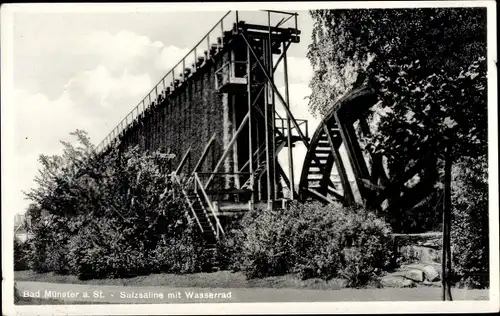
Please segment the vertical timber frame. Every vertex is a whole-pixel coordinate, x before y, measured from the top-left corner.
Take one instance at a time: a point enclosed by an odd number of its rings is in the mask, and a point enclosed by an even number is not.
[[[269,95],[270,91],[268,82],[266,83],[264,89],[265,90],[264,97],[265,133],[266,137],[265,141],[266,147],[266,167],[267,189],[267,195],[268,207],[272,207],[275,193],[275,185],[274,177],[273,160],[274,156],[272,143],[274,138],[273,132],[270,128],[270,121],[275,119],[272,111],[272,107],[269,101]],[[268,41],[262,41],[263,47],[265,65],[269,66],[269,54],[271,54],[269,47]]]
[[[272,92],[270,102],[268,102],[269,106],[269,115],[271,128],[270,143],[270,155],[271,169],[267,169],[272,176],[271,182],[272,186],[272,190],[271,194],[272,200],[277,200],[278,197],[277,192],[277,183],[279,179],[279,175],[276,171],[276,146],[275,123],[275,94],[273,90],[268,87],[268,91]],[[272,12],[268,11],[268,41],[267,45],[268,59],[268,70],[270,74],[272,83],[274,81],[274,73],[272,40],[271,35],[272,34],[271,27],[271,13]],[[273,207],[274,203],[271,203],[270,207]],[[288,104],[283,105],[288,107]]]
[[[303,142],[307,149],[309,146],[308,139],[304,134],[291,112],[289,104],[288,77],[288,67],[286,58],[287,50],[293,41],[291,37],[295,36],[295,40],[298,41],[298,36],[290,33],[280,37],[276,36],[277,28],[287,20],[293,17],[297,20],[297,13],[289,14],[288,19],[283,18],[276,27],[271,26],[271,12],[280,13],[285,12],[271,11],[267,11],[267,27],[259,29],[268,33],[247,31],[244,25],[240,28],[238,24],[237,29],[247,46],[247,56],[248,66],[247,77],[252,79],[251,69],[257,66],[264,76],[264,98],[265,142],[265,164],[267,193],[266,197],[268,207],[274,207],[274,201],[278,199],[278,181],[282,176],[289,189],[290,194],[289,198],[295,198],[293,167],[293,155],[292,151],[293,143],[296,139],[292,139],[292,129],[296,130],[298,134],[297,139]],[[289,180],[285,175],[277,159],[277,150],[282,147],[277,146],[277,134],[282,134],[284,143],[288,146]],[[286,111],[286,127],[289,133],[282,133],[276,127],[276,97],[280,102]],[[274,74],[278,67],[283,60],[286,100],[279,92],[274,82]],[[263,55],[262,62],[250,43],[253,37],[259,37]],[[273,59],[273,43],[278,45],[278,49],[283,48],[275,65]],[[247,92],[249,98],[248,102],[253,104],[251,93],[251,85],[248,81]],[[250,65],[253,56],[256,65]],[[254,192],[255,181],[251,186],[252,192]],[[300,33],[295,27],[295,32]],[[261,189],[258,195],[262,194]],[[250,137],[254,137],[251,132]],[[255,174],[252,169],[251,174]],[[249,165],[253,165],[252,161]]]
[[[250,208],[252,208],[256,201],[255,190],[255,182],[253,166],[253,147],[254,141],[253,143],[252,122],[252,95],[251,91],[252,85],[252,75],[251,71],[252,67],[251,60],[250,47],[247,47],[246,51],[247,53],[247,95],[248,109],[249,119],[248,128],[248,132],[249,140],[248,138],[249,148],[248,152],[249,156],[249,165],[251,198],[250,199]],[[260,195],[260,189],[259,192]]]
[[[290,199],[293,200],[295,199],[294,177],[292,141],[291,124],[290,117],[287,112],[287,121],[286,119],[288,133],[287,134],[288,159],[289,171],[289,179]],[[288,75],[288,69],[287,54],[287,50],[291,42],[286,43],[288,44],[283,43],[283,51],[281,56],[279,56],[283,58],[285,92],[286,102],[289,107],[289,98]],[[275,66],[274,71],[277,70]],[[277,63],[279,63],[279,59]]]
[[[263,202],[267,201],[268,206],[273,207],[276,200],[280,198],[283,178],[290,191],[289,198],[295,199],[292,148],[297,139],[308,147],[308,139],[291,113],[289,103],[287,51],[291,44],[298,42],[300,32],[297,28],[297,13],[263,10],[262,13],[267,15],[267,23],[249,24],[241,20],[238,11],[234,11],[236,20],[232,31],[224,31],[230,11],[206,34],[184,58],[177,63],[139,103],[119,125],[99,146],[100,151],[113,140],[113,136],[128,145],[138,142],[143,150],[154,150],[158,149],[183,155],[178,163],[175,174],[189,176],[188,185],[199,175],[198,189],[208,191],[208,200],[219,193],[213,193],[220,182],[211,181],[223,173],[219,171],[227,159],[233,161],[227,167],[224,174],[234,176],[236,191],[249,191],[243,194],[251,193],[250,206],[258,201]],[[193,87],[189,80],[202,66],[218,62],[217,55],[220,51],[229,53],[232,58],[229,71],[234,74],[238,71],[243,72],[246,52],[246,85],[241,85],[234,92],[238,99],[230,94],[228,102],[230,107],[227,116],[229,130],[222,155],[219,151],[219,145],[213,137],[206,143],[200,158],[197,145],[193,144],[186,150],[177,153],[176,145],[169,141],[168,137],[179,143],[187,143],[196,137],[196,133],[192,133],[194,126],[192,105],[183,106],[189,92]],[[281,96],[274,82],[275,72],[282,61],[285,68],[284,74],[286,97]],[[284,146],[288,146],[288,178],[277,159],[278,153]],[[286,110],[286,122],[276,111],[276,98]],[[235,111],[237,103],[248,101],[248,111],[245,116],[245,107]],[[281,20],[276,26],[270,24],[276,13]],[[203,165],[210,172],[202,172],[201,167],[210,156],[210,166]],[[215,45],[212,39],[216,31],[221,36]],[[192,70],[187,68],[190,64],[191,55],[195,61]],[[204,49],[206,44],[205,59],[198,49]],[[137,126],[129,130],[129,125],[136,122]],[[243,76],[238,74],[239,84],[243,81]],[[291,27],[282,26],[289,20]],[[190,196],[192,188],[185,191]],[[241,176],[242,184],[237,183]],[[295,27],[291,25],[295,19]],[[206,174],[209,178],[201,178]],[[202,62],[197,63],[201,56]],[[207,135],[213,132],[209,130]]]

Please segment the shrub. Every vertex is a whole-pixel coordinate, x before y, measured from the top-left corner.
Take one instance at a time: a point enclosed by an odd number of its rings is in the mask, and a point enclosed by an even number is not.
[[[30,246],[26,243],[21,242],[18,238],[14,237],[14,270],[17,271],[26,270],[29,268],[28,263],[28,259],[27,257],[28,251],[27,247]]]
[[[317,203],[306,204],[292,203],[288,210],[257,210],[247,213],[243,219],[241,233],[236,235],[234,248],[238,254],[239,268],[250,278],[294,273],[303,279],[312,278],[330,279],[336,277],[347,278],[349,286],[359,286],[365,284],[382,271],[389,262],[390,257],[389,244],[391,239],[389,225],[369,211],[362,210],[333,205],[324,206]]]
[[[221,270],[231,270],[234,272],[240,271],[241,267],[240,263],[242,259],[242,245],[243,235],[242,216],[234,216],[226,223],[222,223],[226,235],[216,243],[216,252],[215,265]]]
[[[28,262],[29,268],[39,273],[50,272],[55,272],[66,275],[69,271],[68,258],[68,251],[66,237],[61,231],[65,219],[58,216],[41,216],[30,226],[30,231],[32,235],[26,242]],[[28,216],[32,216],[36,213],[41,214],[40,210],[35,208],[32,204],[28,211]]]
[[[169,238],[164,238],[157,244],[156,248],[152,251],[150,259],[151,267],[151,272],[158,272],[175,273],[179,274],[199,272],[199,271],[206,270],[204,264],[207,262],[204,254],[203,241],[197,227],[196,227],[191,223],[182,234]]]
[[[482,288],[489,287],[489,242],[488,193],[487,161],[485,156],[480,159],[469,159],[463,158],[460,162],[456,164],[453,170],[454,179],[452,188],[453,200],[453,219],[451,233],[451,237],[453,265],[456,281],[461,285],[474,288]]]
[[[65,149],[62,156],[40,156],[42,167],[39,177],[35,179],[39,186],[26,194],[33,202],[26,214],[30,219],[33,238],[30,243],[31,267],[38,272],[72,273],[83,279],[110,277],[130,277],[154,271],[163,272],[193,272],[199,270],[202,253],[200,246],[193,233],[192,225],[185,215],[187,205],[180,191],[179,185],[171,177],[168,169],[170,157],[153,153],[141,153],[137,147],[123,152],[115,148],[103,155],[96,155],[85,134],[81,131],[73,134],[78,137],[79,147],[64,142]]]

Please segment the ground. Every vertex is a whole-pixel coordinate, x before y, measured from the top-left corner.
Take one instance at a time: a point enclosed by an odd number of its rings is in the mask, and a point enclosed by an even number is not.
[[[365,301],[435,301],[441,299],[441,289],[437,287],[395,288],[372,288],[356,289],[344,288],[339,280],[328,282],[316,280],[301,281],[291,276],[250,280],[246,280],[242,274],[224,271],[215,273],[204,273],[188,275],[177,275],[161,274],[125,279],[114,279],[82,281],[73,276],[59,276],[51,273],[43,274],[36,274],[29,271],[24,271],[15,273],[15,279],[19,293],[22,298],[19,304],[94,304],[113,303],[117,304],[136,303],[158,303],[245,302],[306,302]],[[480,290],[453,289],[453,300],[487,300],[489,290]],[[57,298],[46,296],[47,292],[60,294],[70,292],[73,297]],[[23,297],[28,293],[35,293],[40,292],[40,297],[31,298]],[[212,297],[195,297],[195,293],[200,293],[204,296]],[[88,297],[83,296],[86,291]]]

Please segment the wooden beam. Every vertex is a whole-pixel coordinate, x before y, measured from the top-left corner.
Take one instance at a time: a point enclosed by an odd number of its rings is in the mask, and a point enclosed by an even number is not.
[[[369,178],[369,173],[365,163],[364,158],[356,138],[353,127],[351,122],[345,122],[343,117],[339,117],[338,111],[334,113],[334,116],[337,124],[348,155],[359,191],[361,196],[366,203],[370,196],[367,192],[361,179],[365,178]]]
[[[233,94],[230,107],[231,111],[232,122],[231,125],[231,132],[233,135],[236,131],[236,121],[237,123],[236,114],[235,94],[234,96]],[[233,171],[239,171],[239,162],[238,147],[238,143],[236,142],[233,147]],[[236,188],[240,188],[241,187],[240,182],[240,177],[238,176],[234,178],[234,183]],[[250,143],[250,147],[251,149],[251,145]]]
[[[364,188],[368,189],[372,191],[381,192],[385,190],[385,187],[380,185],[377,185],[373,183],[368,179],[366,179],[362,178],[361,180],[364,186]]]
[[[273,73],[275,73],[280,63],[287,51],[291,44],[291,42],[290,41],[286,42],[286,47],[284,41],[283,44],[284,48],[282,53],[279,57],[276,63],[273,68]]]
[[[286,104],[285,100],[278,90],[276,86],[272,80],[266,68],[262,64],[247,39],[245,35],[241,34],[244,40],[247,44],[249,50],[255,58],[257,63],[260,67],[265,76],[269,83],[269,84],[274,91],[278,98],[282,104]],[[284,106],[284,108],[290,118],[300,137],[306,148],[309,149],[310,145],[304,134],[302,132],[296,120],[290,110],[288,106]]]
[[[334,142],[332,137],[331,132],[327,125],[323,125],[323,128],[327,136],[327,139],[330,145],[331,150],[334,157],[334,163],[336,164],[339,175],[341,179],[342,187],[343,185],[344,199],[346,205],[352,205],[354,202],[354,198],[352,190],[340,153],[337,147]]]
[[[390,194],[402,188],[403,184],[417,173],[428,161],[432,155],[429,151],[423,159],[418,160],[416,164],[408,169],[398,181],[394,180],[390,181],[385,187],[384,191],[379,194],[374,201],[374,205],[380,204],[386,199],[390,196]]]
[[[221,165],[233,146],[239,135],[243,129],[244,125],[246,124],[249,119],[250,115],[250,110],[245,116],[242,121],[235,134],[229,143],[228,146],[217,163],[213,171],[213,172],[217,172]],[[204,187],[206,189],[214,178],[214,174],[212,174],[207,181]]]
[[[345,200],[344,196],[339,193],[335,190],[329,186],[327,188],[328,193],[332,194],[333,195],[338,199],[343,202]]]
[[[293,159],[292,140],[292,135],[291,122],[289,117],[287,115],[287,121],[286,119],[287,124],[288,134],[287,133],[288,156],[289,172],[291,185],[290,186],[290,190],[291,194],[290,198],[293,200],[296,195],[293,187],[295,182],[294,173],[293,167],[294,167]],[[285,94],[287,105],[289,107],[289,99],[288,76],[288,71],[287,50],[289,45],[285,46],[285,43],[283,43],[283,52],[280,57],[284,57],[284,70],[285,90]],[[274,73],[275,68],[272,72]],[[279,60],[276,66],[277,67]],[[291,42],[287,43],[290,44]]]
[[[444,174],[444,194],[443,213],[443,217],[442,256],[442,298],[443,301],[452,301],[450,273],[451,275],[451,239],[450,235],[451,229],[451,212],[452,208],[451,197],[451,172],[452,164],[451,151],[452,147],[449,143],[445,148],[444,161],[445,159]]]
[[[278,161],[277,161],[276,165],[279,173],[283,178],[289,189],[291,194],[291,198],[292,200],[294,196],[297,196],[296,192],[295,192],[293,184],[291,184],[289,179],[284,172],[283,168],[281,166]]]
[[[310,188],[306,188],[307,191],[320,198],[326,202],[331,204],[335,203],[335,202],[324,195],[320,193],[315,190]]]
[[[202,164],[206,158],[208,154],[208,152],[214,141],[215,141],[216,133],[214,133],[208,142],[203,151],[196,165],[193,170],[192,174],[195,174],[193,173],[198,172],[198,169]]]
[[[191,148],[192,147],[189,147],[183,157],[181,161],[175,171],[175,175],[176,173],[177,175],[182,168],[187,160],[188,155],[190,154]]]

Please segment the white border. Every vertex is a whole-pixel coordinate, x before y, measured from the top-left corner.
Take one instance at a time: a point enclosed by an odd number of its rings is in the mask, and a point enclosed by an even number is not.
[[[486,7],[488,20],[487,36],[488,46],[488,66],[489,175],[490,235],[490,264],[491,278],[489,301],[421,302],[350,302],[314,303],[238,303],[220,304],[116,305],[61,305],[13,306],[12,239],[13,234],[12,213],[7,217],[3,215],[10,212],[2,211],[2,266],[5,278],[2,283],[2,303],[6,315],[29,315],[84,314],[89,315],[110,314],[137,315],[146,313],[151,315],[168,314],[226,314],[230,313],[259,314],[288,313],[292,314],[309,313],[390,313],[413,312],[423,313],[452,312],[462,313],[498,311],[500,303],[499,290],[499,255],[498,172],[497,79],[497,69],[495,63],[497,59],[496,36],[496,7],[494,1],[373,1],[361,2],[302,2],[264,3],[260,2],[238,3],[186,3],[162,4],[158,3],[94,4],[5,4],[1,7],[1,58],[2,79],[1,83],[2,151],[2,209],[9,205],[8,185],[15,177],[12,166],[16,163],[16,157],[12,155],[14,146],[13,138],[14,116],[13,110],[16,105],[10,103],[12,90],[13,66],[12,58],[13,12],[52,13],[106,12],[111,13],[129,12],[204,11],[224,11],[232,9],[246,10],[269,9],[296,11],[322,8],[326,9],[440,7]]]

